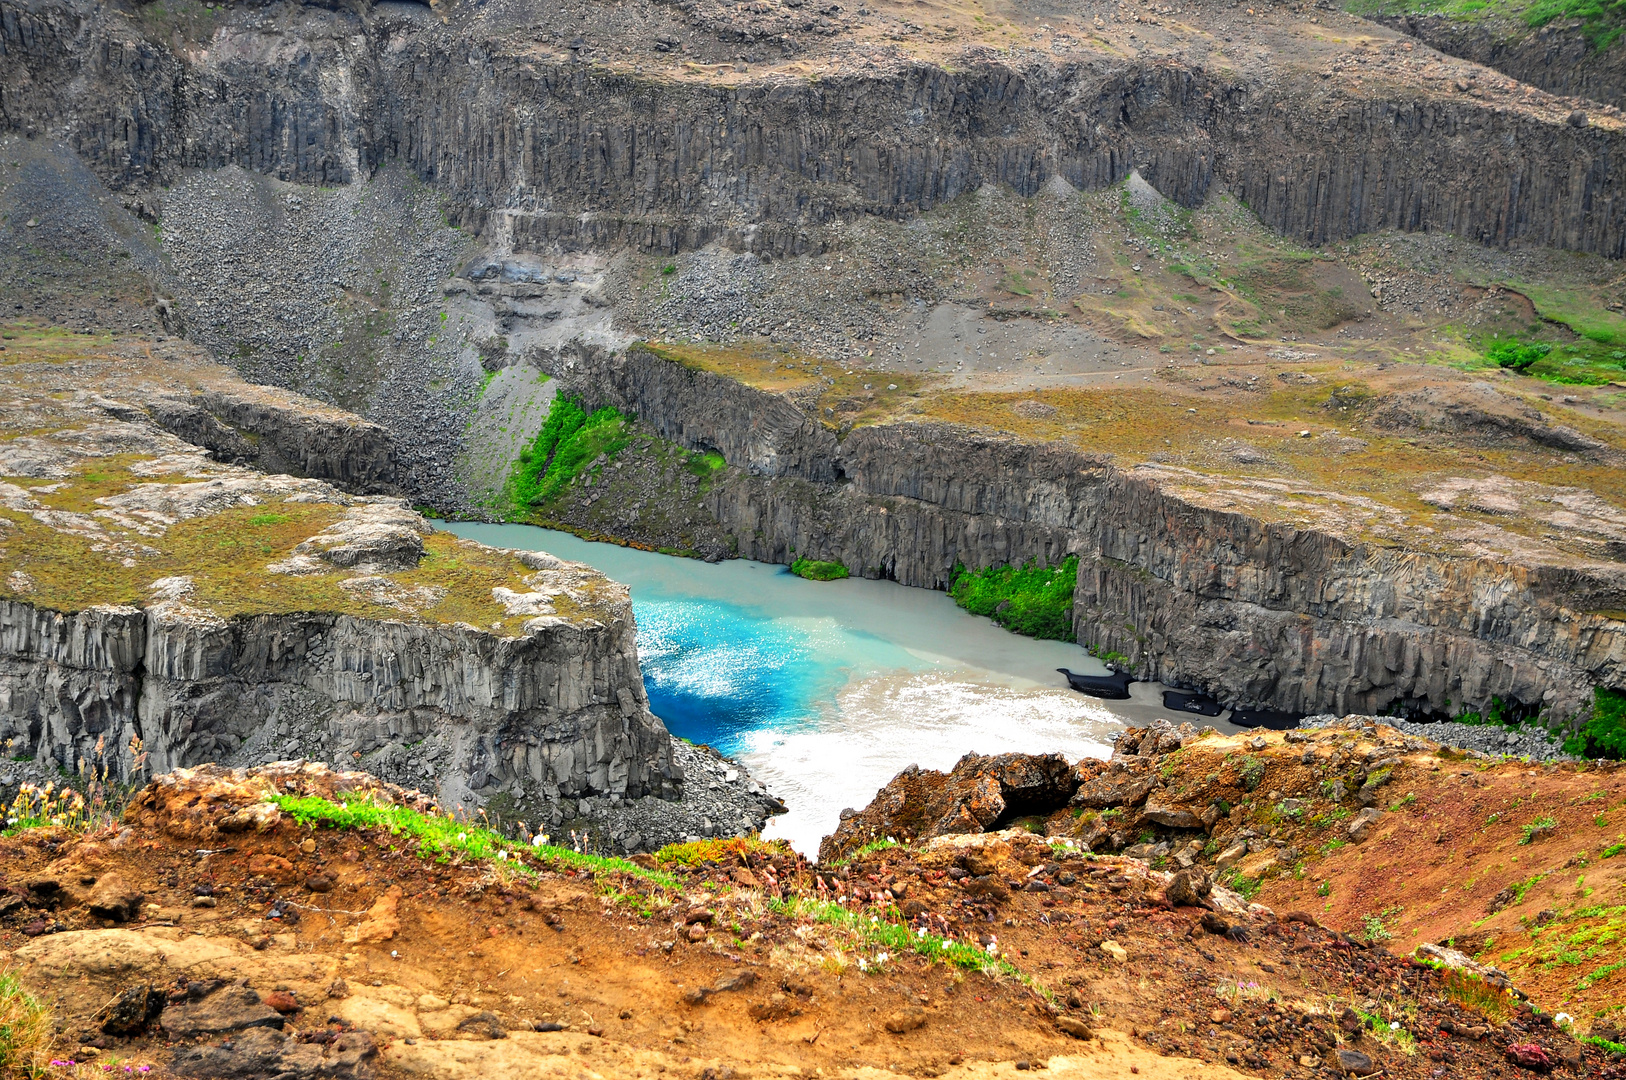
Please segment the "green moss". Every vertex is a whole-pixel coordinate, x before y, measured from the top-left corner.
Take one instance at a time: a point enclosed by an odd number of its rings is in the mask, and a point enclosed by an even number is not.
[[[541,429],[533,441],[522,453],[510,480],[511,499],[516,515],[530,517],[531,508],[551,502],[601,455],[611,459],[630,442],[630,418],[611,408],[603,408],[588,415],[580,401],[560,396],[555,400]]]
[[[847,568],[840,563],[836,562],[798,558],[791,563],[789,569],[791,573],[806,579],[816,581],[828,581],[848,578],[850,574]]]
[[[972,614],[986,616],[1013,632],[1040,639],[1075,641],[1071,615],[1073,592],[1077,577],[1078,557],[1070,556],[1058,566],[1044,567],[1032,561],[1020,567],[1009,565],[971,571],[956,565],[948,591],[957,604]]]

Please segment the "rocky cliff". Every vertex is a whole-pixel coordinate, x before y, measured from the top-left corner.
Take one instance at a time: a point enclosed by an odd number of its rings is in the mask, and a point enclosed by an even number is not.
[[[289,394],[260,394],[181,351],[168,357],[41,334],[9,337],[0,488],[0,739],[11,756],[48,760],[69,773],[104,772],[115,778],[206,762],[249,764],[296,758],[367,764],[374,772],[467,805],[493,802],[543,823],[559,815],[560,800],[678,797],[682,786],[664,726],[647,710],[628,592],[591,569],[537,553],[504,552],[439,534],[397,497],[351,495],[324,481],[263,473],[219,462],[172,434],[174,406],[236,421],[233,431],[268,425],[261,440],[363,485],[382,474],[389,458],[368,437],[377,430]],[[70,363],[76,388],[71,397],[55,389]]]
[[[1520,19],[1494,15],[1463,19],[1437,14],[1375,15],[1373,20],[1410,35],[1444,53],[1479,63],[1549,92],[1619,107],[1626,106],[1626,43],[1619,39],[1601,49],[1595,47],[1577,22],[1556,21],[1534,29]]]
[[[957,562],[970,568],[1081,555],[1074,614],[1079,641],[1120,655],[1143,677],[1206,689],[1226,700],[1313,712],[1405,710],[1440,713],[1501,697],[1571,715],[1584,706],[1594,684],[1626,684],[1625,569],[1609,559],[1578,559],[1555,548],[1475,552],[1461,545],[1424,543],[1405,549],[1361,537],[1359,529],[1279,519],[1280,488],[1260,483],[1258,506],[1243,514],[1232,498],[1247,482],[1147,464],[1130,467],[1074,448],[944,424],[894,423],[856,429],[839,442],[783,398],[667,361],[637,347],[618,356],[584,352],[564,375],[581,394],[632,412],[691,447],[735,447],[737,469],[706,496],[709,508],[737,539],[741,556],[786,564],[798,556],[841,561],[855,573],[942,589]]]
[[[235,166],[303,184],[345,184],[398,161],[448,196],[456,219],[520,250],[635,247],[670,252],[717,242],[779,256],[817,246],[804,228],[867,214],[912,215],[989,183],[1031,194],[1055,177],[1085,189],[1118,182],[1134,167],[1169,197],[1191,207],[1220,181],[1281,232],[1318,243],[1380,228],[1447,229],[1487,243],[1534,242],[1617,256],[1626,253],[1626,208],[1619,164],[1626,132],[1616,119],[1572,126],[1563,111],[1523,101],[1443,97],[1410,81],[1420,63],[1400,55],[1370,83],[1323,84],[1307,65],[1332,60],[1338,48],[1312,32],[1293,38],[1290,61],[1267,69],[1251,54],[1199,60],[1171,41],[1082,49],[1070,41],[1048,57],[971,48],[952,59],[914,48],[809,81],[789,69],[747,78],[696,78],[674,64],[663,28],[688,21],[662,5],[624,4],[614,16],[643,25],[633,40],[618,23],[619,50],[587,65],[579,37],[565,53],[548,46],[569,28],[552,14],[507,12],[493,25],[463,5],[442,18],[419,6],[223,8],[203,25],[167,27],[156,11],[60,0],[0,7],[0,119],[11,131],[61,131],[113,189],[147,188],[187,170]],[[694,18],[682,31],[689,55],[732,60],[737,36]]]

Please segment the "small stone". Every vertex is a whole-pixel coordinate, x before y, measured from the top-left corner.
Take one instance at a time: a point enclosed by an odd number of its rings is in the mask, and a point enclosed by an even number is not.
[[[194,908],[214,908],[218,905],[216,898],[212,896],[195,896],[190,905]]]
[[[1127,951],[1115,941],[1110,939],[1102,942],[1099,947],[1101,951],[1116,961],[1121,963],[1127,961]]]
[[[1067,1015],[1063,1015],[1057,1018],[1056,1023],[1059,1030],[1075,1039],[1086,1040],[1094,1038],[1094,1030],[1083,1021],[1075,1017]]]
[[[308,877],[304,883],[307,890],[316,893],[327,893],[335,886],[335,880],[330,875],[323,873],[317,873]]]
[[[1372,1059],[1364,1053],[1352,1050],[1340,1048],[1337,1052],[1337,1063],[1340,1070],[1346,1073],[1357,1076],[1366,1076],[1371,1075],[1377,1071]]]
[[[893,1013],[886,1019],[885,1024],[886,1030],[895,1034],[903,1034],[917,1029],[925,1025],[927,1018],[925,1010],[917,1006],[908,1006]]]
[[[696,923],[688,927],[686,936],[689,941],[697,943],[705,940],[707,933],[706,927],[702,924]]]
[[[300,1012],[301,1007],[292,993],[288,991],[278,990],[262,996],[262,1002],[269,1007],[284,1015]]]
[[[1232,1017],[1231,1011],[1228,1008],[1220,1007],[1212,1010],[1210,1014],[1211,1021],[1216,1024],[1223,1024],[1229,1022]]]
[[[308,855],[316,853],[317,845],[313,838],[308,838],[299,845],[299,850],[303,853]]]

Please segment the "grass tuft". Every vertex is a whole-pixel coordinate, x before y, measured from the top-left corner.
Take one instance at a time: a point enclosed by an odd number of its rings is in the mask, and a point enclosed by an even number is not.
[[[357,830],[381,829],[417,841],[419,857],[448,861],[455,856],[476,860],[504,863],[520,874],[535,874],[532,861],[600,874],[622,874],[641,878],[667,889],[677,889],[680,883],[668,873],[647,870],[621,858],[598,856],[546,843],[534,844],[518,843],[489,828],[449,815],[432,812],[427,814],[399,805],[379,805],[362,796],[348,797],[337,803],[318,797],[276,796],[270,800],[282,811],[304,826]]]
[[[36,997],[23,988],[13,972],[0,972],[0,1080],[31,1080],[49,1075],[54,1024],[49,1009]]]

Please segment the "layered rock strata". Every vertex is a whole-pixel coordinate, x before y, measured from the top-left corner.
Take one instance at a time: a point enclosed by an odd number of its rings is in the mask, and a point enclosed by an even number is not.
[[[1167,51],[1067,50],[1062,57],[1007,58],[971,48],[951,64],[912,55],[810,81],[776,74],[726,83],[575,62],[576,58],[492,37],[471,9],[440,18],[410,4],[349,8],[229,9],[214,32],[230,48],[183,50],[112,6],[70,2],[4,5],[0,30],[7,66],[0,115],[12,130],[67,132],[74,147],[114,190],[165,182],[182,170],[235,165],[301,184],[345,184],[398,161],[448,195],[461,222],[526,250],[632,247],[671,252],[717,243],[777,255],[802,253],[814,243],[802,229],[863,214],[910,215],[994,182],[1030,195],[1055,178],[1086,189],[1118,182],[1133,167],[1176,202],[1194,206],[1220,181],[1278,230],[1316,243],[1383,228],[1450,230],[1486,243],[1529,242],[1618,256],[1626,252],[1626,207],[1618,164],[1626,134],[1619,124],[1571,126],[1558,111],[1438,96],[1405,81],[1409,73],[1330,91],[1296,61],[1271,72],[1223,59],[1210,67]],[[694,47],[732,59],[733,35],[702,32]],[[1317,35],[1293,39],[1307,64],[1336,51]],[[652,28],[673,17],[665,9],[626,6]],[[279,59],[295,39],[304,62],[290,66]]]
[[[1452,711],[1452,706],[1503,697],[1570,715],[1584,707],[1594,685],[1626,683],[1626,574],[1606,533],[1588,534],[1584,520],[1569,520],[1573,543],[1596,556],[1580,559],[1554,546],[1478,553],[1465,546],[1406,551],[1361,537],[1373,521],[1330,518],[1323,528],[1268,517],[1281,491],[1261,484],[1256,513],[1237,512],[1235,496],[1247,483],[1153,465],[1124,468],[1106,456],[948,425],[917,423],[858,428],[841,440],[782,398],[661,359],[637,347],[615,354],[584,350],[560,367],[565,378],[589,399],[634,412],[664,435],[694,448],[721,448],[738,469],[706,496],[708,508],[736,538],[741,556],[786,564],[797,555],[843,562],[852,572],[927,588],[944,588],[954,569],[1081,556],[1074,611],[1078,641],[1121,655],[1139,676],[1203,688],[1229,701],[1313,712]]]

